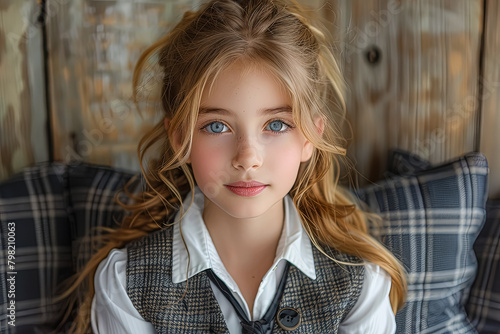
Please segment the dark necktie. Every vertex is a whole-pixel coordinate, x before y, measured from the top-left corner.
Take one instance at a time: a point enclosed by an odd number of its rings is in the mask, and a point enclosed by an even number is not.
[[[242,334],[267,334],[272,332],[273,320],[280,302],[284,290],[286,279],[287,278],[290,264],[287,260],[284,271],[276,293],[272,302],[265,314],[263,318],[257,321],[250,321],[242,308],[229,289],[221,279],[215,275],[211,269],[207,270],[207,274],[210,280],[222,291],[223,295],[227,298],[234,308],[240,320],[242,328]]]

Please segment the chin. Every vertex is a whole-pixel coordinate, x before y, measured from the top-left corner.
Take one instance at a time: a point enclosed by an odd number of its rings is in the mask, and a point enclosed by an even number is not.
[[[232,217],[238,219],[248,219],[257,218],[265,214],[267,210],[265,209],[259,208],[259,209],[246,206],[247,207],[231,208],[222,208],[226,213],[227,214]]]
[[[220,196],[209,198],[210,197],[205,197],[211,204],[213,212],[219,211],[219,214],[226,215],[235,219],[252,219],[262,217],[269,218],[277,214],[277,210],[282,210],[281,202],[282,204],[282,198],[275,196],[266,196],[246,197],[241,197],[230,194],[228,195]]]

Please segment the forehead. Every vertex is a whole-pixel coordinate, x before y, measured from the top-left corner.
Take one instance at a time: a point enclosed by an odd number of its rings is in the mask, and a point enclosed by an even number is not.
[[[201,108],[243,109],[244,110],[277,108],[280,107],[291,107],[291,101],[289,93],[272,72],[264,66],[259,64],[237,61],[222,70],[206,85],[201,98]]]

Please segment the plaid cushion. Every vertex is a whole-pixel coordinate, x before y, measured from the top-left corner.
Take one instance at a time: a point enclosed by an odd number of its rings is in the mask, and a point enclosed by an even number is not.
[[[75,272],[82,264],[86,263],[94,251],[90,245],[97,233],[91,232],[94,226],[116,226],[123,216],[123,212],[118,204],[114,203],[114,195],[133,174],[108,167],[79,163],[64,164],[55,162],[38,164],[14,176],[0,185],[0,268],[0,301],[3,307],[0,316],[2,333],[50,333],[60,321],[62,305],[53,302],[52,297],[56,294],[58,284]],[[8,251],[9,233],[15,223],[15,267],[11,270],[8,266]],[[10,300],[15,300],[15,327],[8,325]],[[11,271],[15,271],[15,298],[9,298],[10,285],[8,279]]]
[[[123,210],[114,200],[115,195],[134,174],[115,168],[84,163],[74,163],[69,166],[68,177],[68,188],[70,204],[71,229],[73,242],[72,247],[74,269],[77,270],[88,261],[96,249],[93,245],[95,241],[94,237],[101,233],[95,228],[100,227],[118,227],[123,217]],[[120,199],[125,202],[129,199],[125,196],[121,196]]]
[[[471,291],[467,307],[469,317],[480,333],[500,333],[500,200],[489,200],[487,204],[487,217],[485,225],[483,229],[479,235],[474,247],[478,260],[479,267],[477,276]]]
[[[58,163],[45,163],[27,169],[4,182],[0,186],[0,301],[2,309],[0,315],[2,333],[35,333],[35,327],[57,321],[61,305],[53,302],[51,297],[55,294],[58,283],[72,274],[70,227],[67,217],[67,200],[64,190],[67,169],[65,165]],[[6,316],[11,313],[7,308],[11,301],[15,301],[15,327],[7,324],[13,319]],[[15,254],[11,251],[14,256],[12,267],[8,260],[9,240],[15,247]],[[15,290],[15,296],[9,296],[11,290]],[[13,277],[12,286],[7,279]]]
[[[380,238],[389,249],[402,261],[408,272],[408,292],[407,305],[396,315],[397,333],[474,333],[475,329],[469,322],[463,305],[474,279],[476,270],[476,260],[472,250],[472,246],[484,222],[485,214],[486,190],[488,169],[485,157],[479,153],[471,153],[455,160],[427,170],[416,172],[412,175],[394,176],[375,185],[369,186],[358,191],[360,198],[367,203],[372,210],[379,213],[383,219],[383,224],[379,227],[372,226],[372,233]]]

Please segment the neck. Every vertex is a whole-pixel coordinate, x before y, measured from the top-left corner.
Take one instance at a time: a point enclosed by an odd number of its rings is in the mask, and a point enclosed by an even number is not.
[[[263,214],[257,217],[247,218],[234,218],[209,201],[205,200],[205,205],[203,215],[204,220],[220,258],[228,272],[235,281],[247,303],[250,313],[250,319],[253,319],[253,310],[254,302],[261,281],[266,273],[272,266],[275,258],[277,248],[282,231],[284,215],[283,200],[279,201]]]
[[[208,230],[221,259],[224,263],[233,261],[244,262],[266,258],[271,258],[270,266],[274,258],[283,227],[284,213],[284,205],[282,200],[269,209],[266,213],[258,217],[246,218],[237,218],[230,216],[224,212],[214,204],[206,205],[204,210],[203,217]]]

